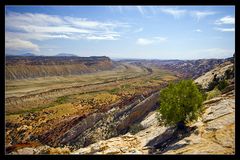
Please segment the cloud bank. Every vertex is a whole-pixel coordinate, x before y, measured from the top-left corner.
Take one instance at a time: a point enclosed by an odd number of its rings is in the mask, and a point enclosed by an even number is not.
[[[128,24],[124,23],[108,21],[108,22],[95,21],[89,20],[85,18],[81,18],[65,16],[64,17],[53,15],[33,13],[25,13],[7,12],[5,16],[5,37],[6,49],[15,50],[23,49],[35,51],[39,51],[39,46],[33,43],[32,40],[37,40],[39,41],[53,39],[68,39],[77,40],[81,39],[92,40],[118,40],[121,35],[120,31],[130,27]]]
[[[166,41],[168,39],[165,37],[154,37],[150,39],[142,38],[138,38],[136,42],[136,44],[146,46],[144,45],[148,45],[156,43],[161,43]]]

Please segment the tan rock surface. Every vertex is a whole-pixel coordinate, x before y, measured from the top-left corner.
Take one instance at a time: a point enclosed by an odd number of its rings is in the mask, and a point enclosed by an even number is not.
[[[108,140],[102,141],[97,142],[99,143],[95,143],[84,148],[80,148],[80,149],[73,152],[72,154],[143,154],[147,152],[143,150],[142,151],[138,137],[130,134],[125,134],[125,135],[117,137],[112,138]]]
[[[213,103],[209,103],[205,105],[206,109],[202,117],[198,122],[193,124],[192,126],[196,126],[198,127],[194,134],[191,135],[174,144],[175,146],[180,145],[187,142],[188,144],[181,148],[174,150],[169,150],[163,154],[234,154],[235,152],[235,98],[233,95],[227,96],[223,96],[215,98],[217,101],[212,100]]]
[[[204,107],[205,111],[201,118],[197,119],[199,120],[190,125],[193,127],[195,126],[198,128],[188,137],[186,137],[179,141],[169,146],[163,154],[235,154],[235,98],[234,94],[228,94],[217,97],[211,100],[204,103]],[[149,148],[145,146],[151,140],[160,135],[166,131],[167,127],[159,126],[156,116],[156,111],[149,113],[146,117],[141,123],[141,124],[145,129],[133,135],[129,133],[121,136],[112,138],[104,141],[100,141],[87,147],[80,149],[70,154],[149,154]]]
[[[203,88],[207,88],[209,84],[213,79],[215,74],[218,76],[216,77],[220,77],[224,75],[225,71],[229,69],[233,69],[234,64],[229,62],[226,62],[222,64],[212,70],[211,70],[203,75],[199,77],[195,80],[196,83],[201,84]]]

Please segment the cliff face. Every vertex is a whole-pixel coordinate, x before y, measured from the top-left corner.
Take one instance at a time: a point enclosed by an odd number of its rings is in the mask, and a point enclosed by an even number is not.
[[[108,70],[113,68],[113,64],[111,60],[107,57],[101,56],[103,57],[52,57],[32,56],[28,57],[14,56],[7,56],[6,58],[5,71],[6,71],[5,75],[6,79],[10,80],[15,79],[19,79],[32,78],[52,76],[59,76],[76,75],[85,73],[89,73],[104,70]]]

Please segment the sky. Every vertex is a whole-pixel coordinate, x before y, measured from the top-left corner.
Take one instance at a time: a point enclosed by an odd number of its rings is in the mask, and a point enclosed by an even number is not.
[[[39,55],[51,56],[61,53],[66,53],[73,54],[84,57],[91,56],[107,56],[111,58],[129,58],[152,59],[193,59],[216,58],[225,58],[232,57],[235,50],[235,6],[5,6],[5,54],[15,54],[32,53]]]

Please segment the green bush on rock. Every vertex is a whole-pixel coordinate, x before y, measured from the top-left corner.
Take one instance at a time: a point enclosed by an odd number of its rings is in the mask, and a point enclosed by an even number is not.
[[[158,118],[160,122],[166,125],[184,124],[184,125],[188,122],[195,120],[198,117],[204,98],[202,94],[198,89],[197,85],[191,80],[183,80],[179,82],[174,84],[172,83],[166,88],[160,91],[160,106],[158,110],[159,114],[160,113]]]

